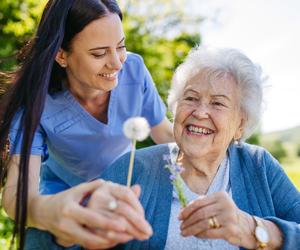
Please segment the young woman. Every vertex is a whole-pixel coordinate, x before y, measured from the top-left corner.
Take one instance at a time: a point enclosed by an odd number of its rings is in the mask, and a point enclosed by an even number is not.
[[[7,166],[1,166],[1,174],[8,172],[2,198],[5,210],[16,222],[15,234],[20,234],[20,246],[24,246],[24,235],[25,225],[49,231],[56,237],[56,241],[65,247],[76,243],[89,248],[107,248],[134,238],[142,240],[151,236],[151,228],[145,220],[143,210],[138,200],[139,187],[128,188],[102,181],[92,181],[118,157],[129,151],[130,141],[123,136],[122,127],[124,121],[133,116],[144,116],[151,125],[151,137],[157,144],[172,141],[172,131],[170,123],[165,116],[165,107],[159,96],[149,73],[140,56],[126,52],[125,39],[121,23],[122,14],[115,0],[50,0],[46,6],[36,34],[20,68],[15,77],[0,120],[0,145],[3,150],[8,134],[10,139],[10,150],[11,158]],[[81,204],[85,197],[94,192],[99,195],[92,196],[103,207],[96,213],[89,210]],[[86,225],[100,230],[94,231],[86,229]]]

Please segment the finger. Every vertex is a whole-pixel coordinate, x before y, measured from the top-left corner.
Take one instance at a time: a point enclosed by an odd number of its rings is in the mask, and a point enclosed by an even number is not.
[[[101,228],[107,230],[111,230],[120,232],[124,232],[126,229],[125,225],[121,223],[116,220],[112,220],[100,212],[94,212],[93,210],[77,205],[79,206],[71,206],[68,211],[64,211],[64,214],[69,217],[71,217],[80,224],[82,225],[86,225],[91,228]]]
[[[110,242],[106,239],[96,235],[92,232],[86,228],[83,227],[70,220],[68,224],[63,228],[62,227],[62,232],[64,236],[64,240],[65,242],[69,241],[69,242],[73,241],[75,244],[79,244],[84,247],[87,248],[93,249],[106,247],[109,243]]]
[[[183,229],[192,225],[196,223],[201,220],[208,219],[211,217],[218,215],[220,213],[219,209],[220,210],[217,203],[215,203],[199,208],[198,210],[194,210],[194,212],[192,213],[184,220],[183,221],[180,228],[183,230]]]
[[[197,238],[216,239],[225,239],[226,229],[221,227],[221,228],[210,229],[202,231],[199,233],[195,235]]]
[[[100,211],[104,209],[107,210],[109,210],[109,203],[114,200],[116,200],[110,192],[111,191],[100,189],[99,189],[95,191],[90,198],[89,203],[88,201],[87,207],[95,211]]]
[[[198,238],[213,239],[223,239],[227,241],[229,243],[234,245],[239,246],[241,245],[242,239],[240,231],[238,231],[236,227],[223,227],[219,228],[211,229],[203,231],[195,236]],[[252,249],[250,246],[249,249],[251,248]]]
[[[134,193],[130,188],[113,183],[110,183],[110,191],[111,193],[114,197],[127,203],[131,206],[142,215],[144,216],[144,210],[135,194]]]
[[[109,240],[114,244],[125,243],[135,238],[131,235],[125,232],[123,233],[112,231],[105,231],[101,229],[95,229],[94,231],[96,235],[101,236],[99,237],[105,238]]]
[[[141,238],[147,238],[152,235],[152,229],[148,222],[138,213],[131,207],[126,203],[120,200],[118,200],[118,206],[115,212],[121,215],[126,218],[129,222],[129,232],[135,236],[136,237]]]
[[[189,203],[180,213],[178,218],[181,220],[185,220],[186,219],[193,213],[197,210],[203,207],[211,204],[215,202],[214,198],[211,196],[199,196],[197,199]]]
[[[67,248],[72,246],[76,243],[66,240],[65,240],[61,238],[56,238],[55,241],[56,243],[62,246]]]
[[[73,191],[73,196],[77,199],[75,200],[79,202],[83,199],[90,195],[96,190],[104,184],[104,181],[99,179],[91,182],[79,184],[80,185],[76,186],[72,189]]]
[[[138,198],[140,197],[141,193],[141,187],[139,185],[135,185],[131,187],[131,190],[135,193]]]
[[[207,230],[210,229],[209,223],[208,219],[204,219],[206,220],[201,220],[187,227],[186,227],[182,230],[181,231],[181,235],[185,237],[196,235],[201,233],[202,232]]]
[[[146,233],[138,228],[135,227],[131,222],[126,219],[123,215],[121,216],[115,213],[112,213],[108,211],[102,211],[103,215],[107,217],[111,221],[116,221],[116,222],[121,224],[126,228],[125,232],[129,234],[135,238],[140,240],[144,240],[148,239],[151,235],[151,234]]]

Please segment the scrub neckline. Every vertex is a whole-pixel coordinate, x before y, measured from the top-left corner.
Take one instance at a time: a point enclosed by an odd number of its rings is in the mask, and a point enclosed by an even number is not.
[[[112,111],[115,98],[115,93],[114,89],[110,91],[110,94],[108,106],[108,112],[107,117],[108,115],[108,119],[107,123],[104,123],[97,119],[88,112],[76,99],[69,90],[70,89],[65,89],[64,93],[64,97],[68,100],[71,105],[76,108],[76,110],[80,112],[85,118],[91,121],[93,125],[97,128],[102,127],[110,127],[113,123],[113,113]]]

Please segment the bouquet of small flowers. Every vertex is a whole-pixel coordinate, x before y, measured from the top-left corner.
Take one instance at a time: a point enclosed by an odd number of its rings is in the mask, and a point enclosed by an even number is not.
[[[170,154],[164,154],[163,159],[168,162],[165,166],[170,172],[170,179],[172,183],[179,198],[179,202],[180,202],[182,208],[186,207],[187,205],[187,200],[183,191],[184,185],[183,178],[182,180],[181,174],[184,169],[179,165],[176,163],[178,154],[178,148],[176,147],[170,147]]]

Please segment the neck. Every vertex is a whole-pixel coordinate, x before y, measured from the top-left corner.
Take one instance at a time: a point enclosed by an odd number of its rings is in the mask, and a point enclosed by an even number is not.
[[[215,176],[217,172],[219,167],[226,155],[226,150],[224,153],[216,155],[215,153],[210,156],[206,155],[203,157],[198,158],[184,155],[182,152],[182,158],[179,157],[179,163],[182,164],[185,170],[182,174],[182,177],[189,188],[194,192],[202,195],[206,193]]]

